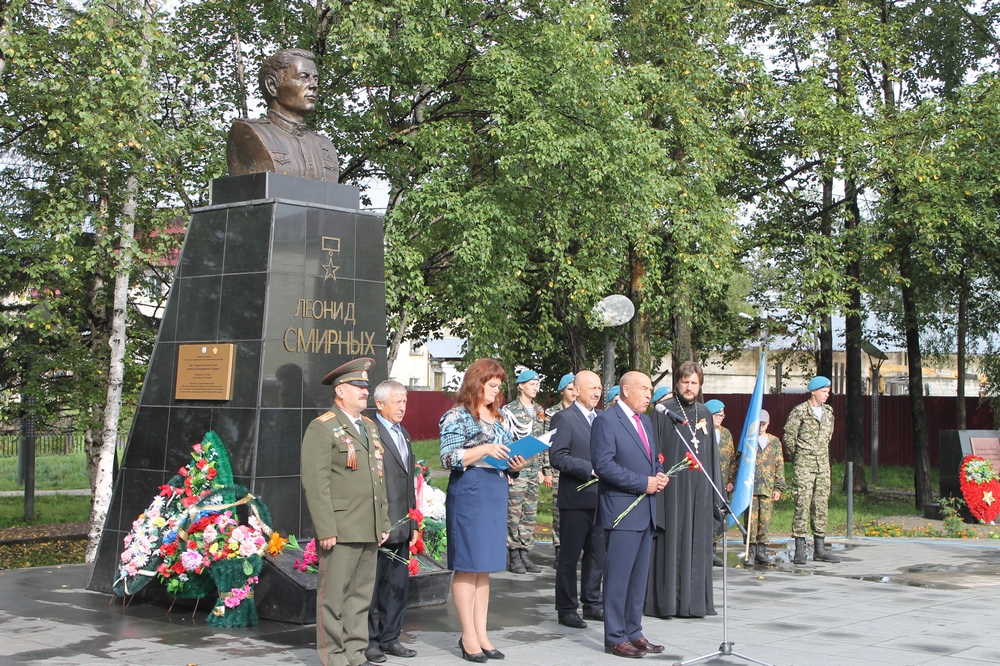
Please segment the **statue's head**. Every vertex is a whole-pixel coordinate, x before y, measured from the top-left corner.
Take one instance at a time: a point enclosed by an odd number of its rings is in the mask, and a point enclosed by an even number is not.
[[[284,49],[276,52],[263,61],[258,78],[261,93],[269,108],[274,108],[280,112],[292,112],[296,115],[304,116],[312,112],[315,108],[318,73],[312,52],[302,49]]]

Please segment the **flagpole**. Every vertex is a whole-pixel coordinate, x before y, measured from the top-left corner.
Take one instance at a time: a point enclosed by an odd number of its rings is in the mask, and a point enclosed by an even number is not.
[[[747,535],[745,547],[744,563],[749,559],[750,545],[751,540],[753,537],[753,526],[754,516],[753,503],[754,499],[752,495],[749,510],[749,516],[747,522]]]

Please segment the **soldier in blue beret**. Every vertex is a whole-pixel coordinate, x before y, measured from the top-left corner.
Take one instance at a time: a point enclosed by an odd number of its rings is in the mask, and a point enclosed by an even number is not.
[[[528,459],[527,464],[518,477],[511,482],[508,498],[508,570],[514,573],[540,573],[541,569],[529,559],[528,554],[534,544],[534,532],[537,520],[538,488],[544,477],[542,469],[549,466],[547,453],[543,453]],[[518,392],[518,399],[504,406],[501,411],[504,421],[504,426],[510,433],[514,442],[530,435],[537,437],[545,433],[546,419],[544,408],[535,402],[540,386],[539,374],[532,370],[525,370],[518,375],[515,381]]]

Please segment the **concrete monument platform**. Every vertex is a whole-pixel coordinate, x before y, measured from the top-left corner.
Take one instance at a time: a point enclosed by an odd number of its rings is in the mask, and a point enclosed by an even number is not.
[[[855,539],[837,553],[844,563],[729,570],[729,636],[738,651],[776,666],[819,666],[851,664],[955,666],[1000,663],[1000,603],[1000,542],[979,540]],[[0,571],[0,664],[66,665],[93,664],[213,665],[218,664],[319,665],[312,627],[265,621],[253,629],[215,629],[204,624],[206,606],[192,618],[190,609],[166,613],[166,607],[136,598],[127,609],[119,601],[109,607],[109,595],[85,589],[91,572],[88,565]],[[559,626],[553,607],[554,571],[547,566],[536,576],[499,573],[492,577],[490,627],[495,646],[507,654],[506,664],[552,666],[620,663],[621,659],[603,654],[602,625],[594,621],[581,631]],[[410,610],[401,640],[419,651],[413,659],[389,658],[388,663],[422,666],[463,663],[457,645],[459,623],[450,604]],[[664,654],[643,659],[665,665],[716,651],[722,640],[722,617],[699,619],[644,620],[645,633],[652,641],[667,645]],[[552,546],[539,543],[537,560],[551,565]],[[712,664],[747,663],[731,657],[706,662]],[[721,609],[721,581],[716,578],[716,606]]]

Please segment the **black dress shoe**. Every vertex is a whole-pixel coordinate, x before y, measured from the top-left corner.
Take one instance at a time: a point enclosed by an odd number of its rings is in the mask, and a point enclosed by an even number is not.
[[[367,661],[373,663],[382,663],[386,661],[386,655],[378,648],[371,647],[366,649],[364,654]]]
[[[471,654],[465,651],[461,637],[459,643],[463,658],[465,660],[477,663],[486,663],[488,659],[485,653],[482,652]]]
[[[497,660],[503,660],[505,657],[504,653],[496,649],[483,649],[483,653],[487,656],[488,659]]]
[[[716,567],[720,567],[720,568],[724,566],[724,564],[721,558],[716,555],[713,555],[713,566]]]
[[[403,646],[399,641],[395,641],[382,649],[385,654],[399,657],[408,658],[416,656],[417,651]]]
[[[591,620],[603,622],[604,620],[604,613],[603,609],[599,609],[589,612],[584,612],[583,619],[587,620]]]
[[[587,627],[586,623],[577,613],[573,612],[559,617],[558,622],[565,626],[582,629]]]

